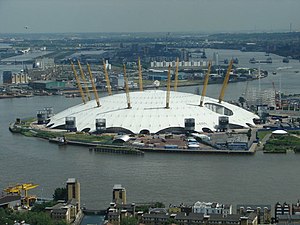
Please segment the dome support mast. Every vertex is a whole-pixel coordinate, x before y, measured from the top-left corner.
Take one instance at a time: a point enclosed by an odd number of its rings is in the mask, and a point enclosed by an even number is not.
[[[231,60],[227,70],[226,76],[225,76],[222,87],[219,97],[219,103],[223,103],[222,102],[224,98],[225,91],[227,87],[230,75],[231,69],[233,64],[233,60]]]
[[[88,87],[86,79],[81,65],[79,60],[77,60],[80,71],[81,77],[84,83],[85,89],[86,94],[89,101],[91,100],[91,98]]]
[[[90,66],[88,63],[87,66],[89,75],[93,90],[95,98],[97,104],[97,108],[98,107],[102,106],[100,105],[98,93],[93,79],[92,73],[90,67]]]
[[[198,106],[203,107],[204,97],[206,96],[206,92],[209,78],[211,69],[211,61],[209,61],[208,68],[205,78],[203,86],[203,88],[201,96],[200,105]]]
[[[72,61],[71,62],[72,69],[77,83],[77,84],[80,94],[82,98],[83,103],[85,104],[86,102],[84,94],[82,88],[80,81],[78,76],[74,65]]]
[[[107,85],[107,87],[108,95],[112,95],[111,87],[110,82],[108,75],[108,74],[105,61],[103,59],[103,68],[104,72]]]
[[[176,65],[175,76],[174,91],[177,91],[178,81],[178,70],[179,62],[179,58],[177,57]]]
[[[166,107],[164,108],[169,109],[170,107],[170,92],[171,80],[171,76],[170,72],[171,68],[169,64],[168,72],[167,87],[166,102]]]
[[[140,57],[138,57],[138,62],[139,76],[139,87],[140,91],[143,91],[143,87],[142,72],[142,68],[140,60]]]
[[[129,92],[128,80],[127,78],[126,71],[126,67],[124,63],[123,65],[124,73],[124,77],[125,89],[127,101],[127,108],[130,109],[131,107]]]

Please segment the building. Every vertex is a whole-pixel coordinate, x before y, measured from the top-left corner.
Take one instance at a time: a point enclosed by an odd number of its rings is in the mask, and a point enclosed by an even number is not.
[[[135,203],[127,204],[117,204],[113,202],[110,205],[109,209],[108,207],[107,220],[109,224],[117,225],[120,225],[121,222],[124,218],[133,217],[136,215],[135,207],[136,209]]]
[[[181,213],[171,213],[173,214],[165,213],[151,214],[147,213],[143,214],[141,218],[141,223],[147,225],[162,225],[174,223],[182,225],[188,225],[192,224],[199,225],[221,225],[219,224],[226,225],[257,225],[257,217],[255,213],[252,213],[247,216],[242,216],[235,214],[229,214],[225,216],[217,214],[206,215],[202,213],[192,213],[186,214],[188,213],[179,212]]]
[[[113,190],[113,195],[112,202],[116,203],[117,204],[126,204],[126,189],[119,184],[115,184],[117,185],[114,185]]]
[[[218,52],[214,52],[213,54],[213,58],[214,64],[215,66],[219,66],[219,56]]]
[[[252,212],[254,212],[257,214],[258,218],[258,224],[270,224],[271,222],[271,205],[259,205],[243,204],[239,204],[236,209],[238,214],[242,216],[244,216]]]
[[[290,204],[288,204],[285,202],[282,204],[278,202],[275,205],[275,218],[276,222],[278,220],[278,216],[281,215],[291,215],[291,208]]]
[[[169,132],[185,133],[186,129],[185,118],[194,119],[194,130],[197,132],[212,132],[218,130],[219,116],[224,116],[228,117],[228,129],[234,129],[254,127],[253,119],[258,119],[259,117],[253,113],[235,105],[224,102],[221,103],[216,99],[205,97],[203,107],[199,107],[199,104],[201,96],[193,94],[173,91],[170,92],[169,108],[166,108],[166,96],[167,92],[162,90],[148,90],[140,92],[141,91],[132,92],[128,94],[130,101],[131,108],[128,108],[127,97],[126,93],[116,94],[101,98],[101,107],[96,107],[96,101],[92,100],[67,109],[51,117],[47,126],[48,128],[65,129],[65,117],[74,117],[76,121],[77,131],[96,132],[96,119],[105,119],[106,123],[106,132],[119,132],[131,134],[136,134],[146,132],[152,134],[166,133]]]
[[[34,81],[29,83],[29,86],[33,88],[35,90],[56,90],[61,89],[65,87],[65,82],[51,80],[47,80],[45,81]]]
[[[68,223],[75,221],[77,217],[81,214],[80,203],[80,184],[77,179],[73,178],[69,178],[66,183],[67,195],[67,202],[61,201],[57,201],[59,202],[55,205],[51,207],[46,207],[45,210],[50,214],[51,218],[59,220],[64,220]]]
[[[4,195],[0,195],[0,208],[14,208],[14,207],[19,205],[20,207],[21,203],[21,196],[17,194],[8,194]]]
[[[55,219],[56,220],[64,220],[68,223],[73,222],[76,218],[80,209],[78,207],[77,201],[74,199],[72,199],[66,202],[60,201],[55,205],[51,207],[46,207],[45,210],[50,214],[51,218]]]
[[[78,209],[80,209],[80,184],[77,179],[73,178],[69,178],[67,181],[67,187],[68,197],[68,201],[69,201],[73,199],[75,199],[76,200],[78,205]]]
[[[281,224],[299,224],[300,222],[300,215],[278,215],[277,219],[277,223],[278,225]]]
[[[223,215],[226,216],[229,214],[232,214],[232,205],[230,205],[226,204],[226,205],[214,202],[213,203],[209,202],[202,202],[198,201],[194,204],[193,209],[193,213],[203,213],[204,215],[217,214]]]
[[[180,68],[192,68],[196,69],[201,67],[205,67],[208,66],[208,61],[196,61],[180,60],[178,66]],[[176,62],[174,61],[151,61],[150,63],[150,67],[153,68],[168,68],[169,66],[174,67],[176,66]]]
[[[51,58],[43,57],[44,58],[40,58],[36,59],[33,67],[35,68],[44,69],[42,70],[46,69],[51,68],[55,66],[54,59],[55,58]]]
[[[300,200],[298,200],[296,204],[292,204],[292,215],[300,215]]]
[[[3,74],[3,84],[24,84],[29,82],[29,78],[27,74],[23,73],[22,71],[19,73],[12,73],[12,71],[4,71]]]

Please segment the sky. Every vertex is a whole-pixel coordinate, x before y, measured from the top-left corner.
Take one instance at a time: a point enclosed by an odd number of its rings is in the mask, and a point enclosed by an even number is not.
[[[293,31],[300,31],[300,0],[0,0],[0,33],[53,33],[86,32],[255,32],[266,32],[289,31],[291,23]]]

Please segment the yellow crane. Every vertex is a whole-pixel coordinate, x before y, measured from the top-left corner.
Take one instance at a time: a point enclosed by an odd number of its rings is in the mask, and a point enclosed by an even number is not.
[[[127,101],[127,108],[130,109],[131,107],[129,92],[128,80],[127,77],[126,72],[126,68],[125,64],[123,64],[124,76],[125,89]]]
[[[77,60],[80,71],[81,77],[84,83],[85,88],[85,92],[87,96],[89,101],[91,100],[91,98],[88,87],[86,79],[81,65],[79,60]]]
[[[225,91],[227,87],[230,75],[230,74],[232,67],[233,63],[233,59],[232,59],[229,64],[226,75],[224,79],[221,91],[219,97],[219,103],[221,103],[223,101],[224,97]]]
[[[174,87],[174,91],[177,91],[178,81],[178,70],[179,62],[179,58],[177,57],[176,63],[175,78]]]
[[[74,65],[72,61],[71,60],[71,64],[74,75],[79,89],[80,94],[82,98],[83,103],[85,104],[86,102],[84,94],[82,88],[81,84],[79,79]]]
[[[103,68],[104,72],[107,85],[108,95],[112,95],[111,87],[110,82],[108,75],[107,69],[106,66],[104,59],[103,61]]]
[[[20,195],[21,193],[22,185],[20,184],[16,184],[18,185],[10,186],[4,189],[4,191],[10,194],[16,194]]]
[[[4,189],[5,192],[12,194],[16,194],[21,195],[23,190],[24,192],[23,198],[21,201],[22,205],[27,207],[28,209],[32,203],[36,201],[36,196],[28,195],[28,191],[35,188],[39,186],[38,184],[28,183],[24,183],[22,184],[17,184],[13,186],[10,186]]]
[[[33,195],[29,196],[28,194],[28,190],[34,189],[35,188],[39,186],[39,185],[31,183],[24,183],[22,186],[22,190],[24,190],[24,201],[26,206],[29,207],[30,207],[31,203],[36,201],[36,196],[31,196]]]
[[[93,79],[92,73],[90,67],[90,66],[88,63],[87,66],[89,75],[93,90],[96,102],[98,107],[102,106],[100,105],[98,93]]]
[[[143,87],[142,72],[142,68],[140,60],[140,57],[138,57],[138,62],[139,76],[139,87],[140,91],[143,91]]]
[[[208,70],[206,74],[203,86],[202,95],[201,93],[200,107],[203,107],[204,98],[206,95],[206,93],[208,82],[211,69],[211,61],[209,61],[208,68]]]
[[[169,65],[168,71],[167,86],[166,101],[166,106],[165,108],[169,109],[170,107],[169,108],[170,104],[170,92],[171,80],[171,76],[170,72],[171,70],[171,66]]]

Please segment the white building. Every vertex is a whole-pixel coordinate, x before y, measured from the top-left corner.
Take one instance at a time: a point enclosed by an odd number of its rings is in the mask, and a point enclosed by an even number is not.
[[[219,125],[219,116],[227,116],[230,124],[236,127],[247,128],[255,126],[253,119],[259,119],[257,115],[244,109],[226,102],[219,103],[217,99],[205,97],[204,102],[204,106],[200,108],[199,103],[201,96],[188,93],[170,91],[170,107],[166,109],[166,91],[158,90],[149,90],[141,92],[139,91],[129,93],[131,108],[127,108],[126,93],[117,94],[100,98],[101,107],[96,107],[96,101],[92,100],[83,105],[83,103],[67,109],[51,117],[47,127],[51,128],[64,129],[66,117],[74,117],[76,120],[77,131],[85,130],[91,132],[96,131],[95,121],[100,118],[106,120],[106,130],[117,132],[134,133],[139,133],[146,130],[150,133],[160,133],[175,130],[185,130],[185,118],[193,118],[195,122],[194,126],[195,131],[202,132],[206,130],[215,131]]]
[[[202,213],[206,215],[215,214],[220,214],[225,216],[229,214],[232,214],[232,205],[226,205],[214,202],[202,202],[198,201],[194,204],[193,209],[193,213]]]

